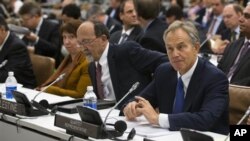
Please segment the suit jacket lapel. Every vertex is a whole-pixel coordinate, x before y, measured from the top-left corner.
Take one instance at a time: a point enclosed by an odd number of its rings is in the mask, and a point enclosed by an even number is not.
[[[113,45],[109,45],[108,56],[107,56],[109,68],[110,75],[114,91],[116,95],[119,93],[119,89],[116,89],[120,86],[118,84],[119,82],[117,80],[117,73],[115,65],[115,56],[116,58],[114,50],[116,47]]]
[[[199,90],[199,83],[196,82],[200,82],[200,80],[204,74],[201,73],[202,69],[204,65],[204,61],[203,61],[199,59],[196,67],[190,80],[189,85],[187,89],[185,100],[184,107],[184,112],[188,110],[191,106],[193,102],[191,101],[195,100],[195,98],[198,93],[197,92],[193,92]]]

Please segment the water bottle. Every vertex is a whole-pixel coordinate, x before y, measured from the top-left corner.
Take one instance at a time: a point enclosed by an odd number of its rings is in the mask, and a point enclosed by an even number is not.
[[[97,98],[94,92],[93,91],[93,86],[87,86],[87,91],[84,96],[83,99],[83,106],[85,106],[95,109],[97,109]]]
[[[10,71],[9,73],[8,71],[8,76],[5,82],[6,90],[6,98],[8,99],[12,99],[13,97],[12,91],[17,90],[17,82],[14,76],[14,72]]]

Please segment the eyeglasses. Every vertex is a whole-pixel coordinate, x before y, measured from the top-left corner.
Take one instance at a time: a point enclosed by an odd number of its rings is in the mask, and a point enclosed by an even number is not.
[[[93,39],[82,39],[82,40],[77,43],[82,46],[90,44],[94,42],[98,37],[97,37]]]

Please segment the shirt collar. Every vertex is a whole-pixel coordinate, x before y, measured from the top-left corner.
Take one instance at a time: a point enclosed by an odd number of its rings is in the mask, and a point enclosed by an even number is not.
[[[181,76],[182,80],[185,88],[187,88],[191,79],[192,76],[197,65],[198,61],[198,57],[197,57],[195,62],[191,68],[192,69],[190,69],[184,74],[182,76],[180,74],[178,71],[178,78]]]
[[[38,34],[42,24],[43,20],[43,18],[40,18],[40,20],[36,28],[36,33],[34,34]]]
[[[106,62],[109,48],[109,42],[108,42],[105,49],[100,58],[99,61],[98,61],[101,66],[104,66],[102,65]]]
[[[2,48],[9,37],[10,33],[11,32],[7,31],[7,35],[4,40],[3,42],[0,46],[0,52]]]
[[[125,33],[128,35],[130,35],[134,28],[134,27],[129,28],[126,32],[124,27],[123,26],[122,32],[121,36],[122,35]]]

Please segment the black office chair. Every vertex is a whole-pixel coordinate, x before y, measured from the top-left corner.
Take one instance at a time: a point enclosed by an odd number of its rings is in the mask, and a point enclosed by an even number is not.
[[[208,135],[204,134],[201,133],[191,129],[182,128],[180,131],[183,139],[183,141],[214,141],[212,137]]]

